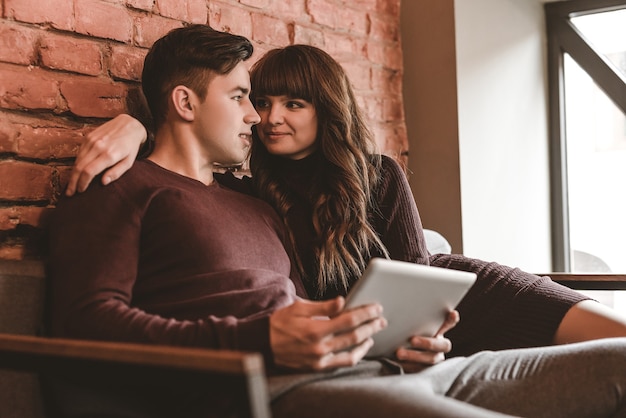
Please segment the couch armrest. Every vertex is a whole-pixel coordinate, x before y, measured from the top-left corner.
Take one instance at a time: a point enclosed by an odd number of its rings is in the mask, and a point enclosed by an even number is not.
[[[235,379],[243,391],[247,391],[250,416],[262,418],[270,416],[268,396],[262,356],[257,353],[137,344],[63,339],[0,333],[0,368],[24,371],[41,372],[62,372],[68,368],[83,370],[87,373],[95,371],[103,375],[130,377],[139,376],[143,379],[162,379],[166,382],[175,379],[200,379],[205,382],[211,379]]]

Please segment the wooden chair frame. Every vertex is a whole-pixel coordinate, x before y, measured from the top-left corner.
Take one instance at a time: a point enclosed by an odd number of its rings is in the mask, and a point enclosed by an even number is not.
[[[83,370],[87,373],[95,371],[120,376],[140,375],[144,378],[156,377],[164,382],[198,379],[204,382],[225,378],[236,379],[242,391],[247,393],[249,417],[264,418],[270,417],[267,389],[262,356],[257,353],[147,345],[143,344],[118,343],[51,338],[10,334],[0,334],[0,368],[38,373],[43,372],[52,373],[61,372],[69,367]]]

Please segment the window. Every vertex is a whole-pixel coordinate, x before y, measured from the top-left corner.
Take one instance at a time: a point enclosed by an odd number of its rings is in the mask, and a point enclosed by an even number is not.
[[[580,272],[626,272],[626,101],[626,0],[572,0],[545,4],[548,39],[548,58],[550,110],[550,148],[551,162],[553,270]]]

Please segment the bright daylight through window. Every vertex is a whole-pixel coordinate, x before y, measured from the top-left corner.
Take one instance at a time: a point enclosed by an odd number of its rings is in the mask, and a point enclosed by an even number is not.
[[[574,0],[546,4],[548,32],[549,54],[552,202],[553,212],[553,270],[558,271],[587,272],[615,272],[626,273],[623,239],[626,234],[626,218],[623,214],[626,206],[626,195],[623,191],[626,174],[626,0]]]
[[[624,213],[626,206],[625,184],[626,180],[626,118],[624,114],[570,55],[566,53],[564,62],[566,147],[571,258],[572,272],[599,271],[626,272],[626,260],[624,244],[626,233],[626,217]],[[626,78],[626,9],[582,16],[570,19],[594,49],[605,57],[613,68]]]
[[[553,248],[553,270],[580,273],[608,272],[626,274],[626,219],[624,215],[626,207],[626,101],[626,0],[572,0],[546,4],[549,56],[550,112]],[[592,296],[618,309],[626,311],[626,292],[605,291]]]

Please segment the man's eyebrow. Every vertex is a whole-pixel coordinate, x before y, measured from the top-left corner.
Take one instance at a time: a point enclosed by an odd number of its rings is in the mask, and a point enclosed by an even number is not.
[[[232,91],[234,92],[238,91],[246,95],[250,93],[250,88],[241,86],[237,86],[239,87],[235,87]]]

